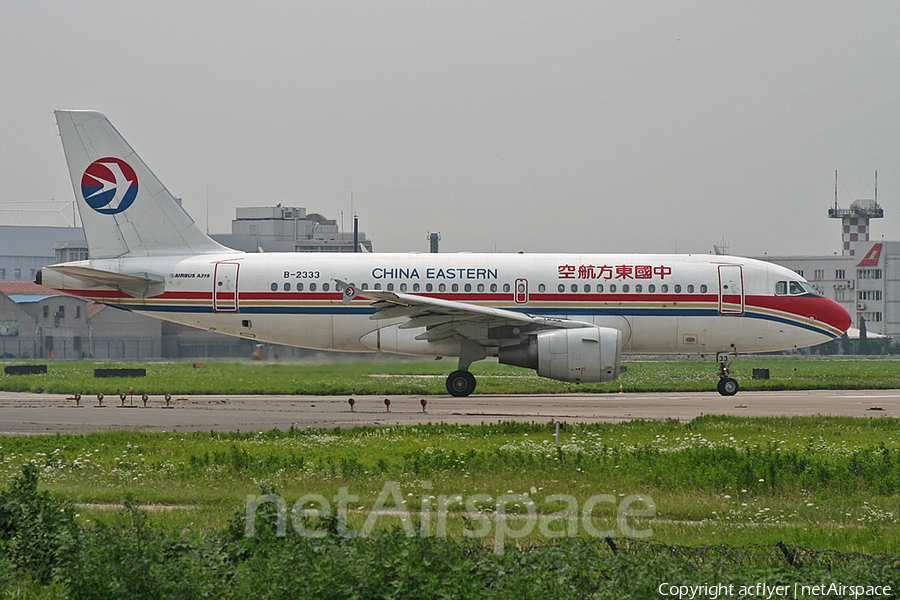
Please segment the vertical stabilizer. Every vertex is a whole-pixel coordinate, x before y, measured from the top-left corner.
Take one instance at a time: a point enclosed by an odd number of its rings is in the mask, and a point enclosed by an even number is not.
[[[203,233],[104,115],[94,111],[55,111],[57,122],[91,259],[189,254],[201,254],[230,251]]]

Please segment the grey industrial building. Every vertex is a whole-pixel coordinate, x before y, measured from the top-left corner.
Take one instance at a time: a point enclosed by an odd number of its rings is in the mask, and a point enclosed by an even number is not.
[[[855,200],[848,208],[842,209],[836,203],[828,212],[828,217],[841,220],[842,236],[842,248],[840,253],[823,256],[766,256],[762,259],[790,268],[808,280],[818,292],[841,303],[851,316],[853,329],[858,329],[864,319],[867,332],[900,339],[900,241],[870,241],[871,219],[883,218],[883,209],[876,199]]]

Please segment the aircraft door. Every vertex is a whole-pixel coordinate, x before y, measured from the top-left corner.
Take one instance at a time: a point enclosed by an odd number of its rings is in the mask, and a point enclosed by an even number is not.
[[[744,296],[742,274],[742,267],[739,265],[719,265],[719,314],[744,314]]]
[[[529,299],[528,288],[528,283],[527,279],[517,279],[515,283],[514,298],[516,304],[527,304]]]
[[[236,312],[239,310],[238,301],[238,281],[239,263],[216,263],[213,296],[213,308],[215,312]]]

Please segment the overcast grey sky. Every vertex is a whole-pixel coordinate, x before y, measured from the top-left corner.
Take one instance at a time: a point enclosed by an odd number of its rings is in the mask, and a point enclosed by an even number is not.
[[[839,201],[845,207],[856,197],[871,197],[875,169],[887,218],[874,222],[874,238],[900,239],[900,2],[589,2],[269,1],[148,2],[0,0],[0,177],[7,182],[0,194],[0,222],[56,223],[71,213],[21,213],[29,205],[49,210],[48,200],[70,201],[73,195],[52,113],[56,108],[88,108],[103,111],[203,228],[208,196],[211,232],[229,231],[235,207],[284,203],[350,222],[350,199],[377,251],[427,251],[426,232],[441,231],[443,251],[610,252],[707,252],[724,238],[737,255],[834,253],[841,248],[840,224],[825,217],[834,195],[834,170],[840,171]]]

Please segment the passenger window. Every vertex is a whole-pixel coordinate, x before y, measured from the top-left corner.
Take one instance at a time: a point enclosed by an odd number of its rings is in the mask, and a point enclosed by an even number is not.
[[[290,291],[291,289],[291,285],[288,281],[288,283],[284,283],[283,287],[284,291]]]
[[[694,286],[693,284],[689,284],[687,287],[687,292],[690,293],[694,293]]]
[[[400,286],[400,291],[402,292],[406,292],[407,290],[407,284],[405,283],[401,283]]]
[[[375,283],[374,286],[374,290],[376,291],[380,291],[382,288],[381,283]]]
[[[418,283],[414,283],[413,286],[413,291],[415,292],[419,292],[420,290],[420,284]]]
[[[326,283],[324,283],[322,287],[322,290],[325,291],[329,291],[330,289],[330,284]]]
[[[704,293],[703,294],[707,293],[708,289],[707,285],[703,284],[700,287],[700,293]]]
[[[491,292],[496,292],[498,291],[498,287],[496,283],[492,283],[494,284],[491,284],[490,289]]]
[[[538,289],[539,292],[542,293],[546,291],[546,287],[545,284],[539,284]]]
[[[630,291],[630,287],[628,284],[624,284],[622,288],[623,293],[627,293]]]
[[[272,283],[271,286],[271,291],[277,291],[278,289],[278,284],[276,283]]]
[[[681,293],[682,289],[682,287],[680,284],[676,284],[674,287],[674,292],[677,293]]]
[[[315,283],[310,283],[309,288],[310,291],[312,292],[316,291],[317,287],[317,284]]]
[[[363,283],[361,286],[361,289],[364,291],[369,290],[368,285],[367,283]]]
[[[467,284],[469,283],[465,284],[464,289],[465,292],[471,292],[472,288],[471,284]]]
[[[386,288],[388,292],[389,291],[394,291],[394,284],[392,283],[388,283]]]
[[[458,292],[459,288],[458,284],[454,283],[453,285],[452,283],[451,291],[454,292]]]
[[[431,283],[427,283],[429,284],[426,284],[426,292],[432,292],[433,290],[433,286]]]
[[[656,289],[656,287],[654,284],[650,284],[649,286],[648,284],[648,293],[655,293]]]
[[[445,292],[446,290],[446,284],[442,283],[440,285],[439,283],[438,290],[440,292]]]
[[[596,290],[599,293],[603,293],[604,289],[604,288],[603,284],[598,284],[597,283]]]
[[[614,293],[617,291],[617,287],[615,284],[611,284],[609,288],[610,293]]]
[[[571,291],[572,293],[576,293],[578,290],[578,285],[576,284],[572,284],[571,287]]]
[[[661,293],[667,293],[669,292],[669,288],[668,284],[662,284],[660,289]]]
[[[503,290],[505,293],[509,293],[511,291],[511,287],[510,284],[507,283],[503,285]]]
[[[558,287],[558,292],[562,293],[565,291],[565,287],[564,284],[559,284]]]
[[[296,288],[297,291],[303,291],[304,287],[304,284],[302,283],[297,283]],[[312,289],[314,289],[313,287]]]
[[[635,287],[635,292],[637,293],[641,293],[643,288],[641,284],[637,284]]]
[[[481,283],[477,285],[477,291],[480,292],[484,292],[485,288],[484,284],[481,284]]]

